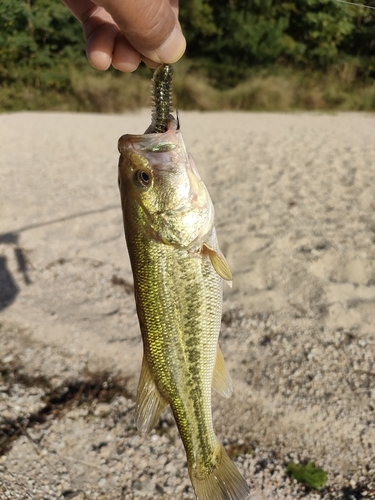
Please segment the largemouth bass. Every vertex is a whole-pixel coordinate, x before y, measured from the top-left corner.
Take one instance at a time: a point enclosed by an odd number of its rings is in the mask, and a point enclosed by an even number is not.
[[[177,119],[170,115],[166,123],[166,131],[139,135],[125,135],[120,138],[119,185],[121,196],[125,234],[133,272],[136,307],[143,339],[144,353],[136,403],[136,425],[141,432],[149,432],[156,424],[163,409],[170,404],[186,451],[189,474],[198,500],[242,500],[247,496],[248,486],[214,433],[211,409],[211,386],[227,398],[232,394],[232,384],[218,344],[222,310],[222,280],[231,281],[232,276],[227,263],[219,248],[214,225],[214,208],[208,192],[198,173],[193,160],[186,150]]]

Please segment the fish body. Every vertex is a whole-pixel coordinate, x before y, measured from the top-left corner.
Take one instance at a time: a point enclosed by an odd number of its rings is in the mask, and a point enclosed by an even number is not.
[[[164,407],[170,404],[186,451],[189,472],[198,500],[243,500],[247,495],[248,487],[215,435],[212,422],[211,405],[211,386],[228,398],[232,392],[231,379],[225,367],[218,343],[222,309],[222,280],[231,281],[231,275],[224,257],[219,249],[214,226],[214,209],[208,192],[198,173],[193,161],[187,151],[177,122],[171,115],[166,132],[140,135],[125,135],[120,138],[119,185],[122,203],[125,234],[132,267],[137,311],[143,340],[144,352],[136,405],[136,424],[141,431],[148,432],[155,426]]]

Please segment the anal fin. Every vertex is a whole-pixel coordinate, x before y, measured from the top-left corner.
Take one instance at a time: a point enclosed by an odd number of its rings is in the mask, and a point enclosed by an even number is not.
[[[228,399],[233,393],[232,381],[224,360],[223,355],[218,345],[212,381],[212,388],[221,395]]]
[[[160,394],[153,380],[145,357],[143,357],[142,366],[136,401],[135,420],[138,430],[143,433],[149,433],[155,426],[159,419],[161,413],[167,404]]]

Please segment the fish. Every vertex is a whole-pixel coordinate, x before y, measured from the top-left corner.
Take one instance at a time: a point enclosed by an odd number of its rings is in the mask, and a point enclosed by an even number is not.
[[[136,400],[135,420],[138,429],[144,433],[150,432],[158,422],[161,413],[168,404],[173,413],[186,453],[189,475],[198,500],[244,500],[249,492],[249,487],[216,436],[213,428],[211,402],[211,387],[225,397],[232,395],[232,382],[218,344],[221,321],[223,282],[232,282],[232,274],[225,258],[219,247],[214,224],[214,207],[207,189],[199,174],[192,156],[187,152],[180,128],[179,120],[165,111],[162,121],[155,117],[144,135],[127,134],[120,137],[118,145],[120,155],[118,176],[125,235],[133,273],[135,300],[143,343],[143,358]]]

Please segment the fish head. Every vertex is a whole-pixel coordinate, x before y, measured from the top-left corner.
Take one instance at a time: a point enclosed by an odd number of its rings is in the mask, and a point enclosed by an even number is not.
[[[153,133],[141,135],[134,135],[128,134],[121,137],[119,141],[120,160],[119,165],[119,177],[120,191],[123,196],[141,204],[149,214],[161,213],[172,210],[185,203],[189,196],[190,188],[189,177],[187,173],[187,153],[181,136],[178,130],[171,127],[164,133]]]
[[[191,156],[187,153],[183,139],[176,120],[171,118],[167,132],[161,133],[152,133],[141,135],[125,135],[120,138],[119,143],[120,158],[119,163],[119,185],[122,201],[125,224],[127,214],[136,213],[143,217],[143,222],[142,226],[151,230],[155,236],[166,242],[192,247],[199,246],[202,238],[210,232],[213,226],[213,206],[206,187],[201,179]]]

